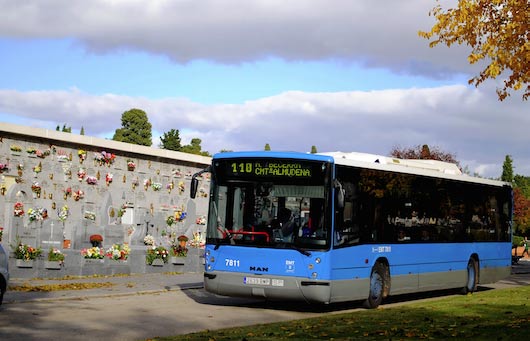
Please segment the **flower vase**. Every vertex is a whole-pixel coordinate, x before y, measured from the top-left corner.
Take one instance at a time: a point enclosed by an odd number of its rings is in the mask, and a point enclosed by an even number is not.
[[[16,263],[15,263],[17,267],[22,268],[33,268],[34,262],[34,260],[28,260],[20,259],[16,259]]]
[[[44,267],[47,269],[56,270],[60,270],[62,266],[62,262],[60,261],[44,261]]]
[[[158,259],[154,259],[151,265],[153,266],[160,267],[164,265],[164,261],[162,259],[156,258]]]

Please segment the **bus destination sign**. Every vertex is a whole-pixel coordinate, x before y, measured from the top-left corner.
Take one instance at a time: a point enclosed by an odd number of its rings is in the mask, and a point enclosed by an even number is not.
[[[265,161],[247,160],[243,162],[234,162],[230,163],[229,171],[233,176],[242,175],[249,175],[267,177],[278,177],[301,178],[310,178],[312,175],[312,170],[311,165],[293,161]]]

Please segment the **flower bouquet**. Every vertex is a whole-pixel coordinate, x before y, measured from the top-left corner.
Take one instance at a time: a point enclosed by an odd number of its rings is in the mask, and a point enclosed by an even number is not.
[[[69,215],[69,209],[67,205],[64,205],[58,212],[58,217],[61,222],[65,222]]]
[[[188,237],[184,235],[180,235],[177,239],[173,238],[171,242],[171,256],[176,257],[186,257],[187,255],[188,249],[186,248],[187,240],[188,242]]]
[[[166,220],[166,224],[169,226],[171,226],[176,223],[175,217],[172,215],[170,216],[168,216]]]
[[[48,253],[47,261],[58,261],[62,263],[64,261],[65,257],[65,256],[59,249],[51,247]]]
[[[111,173],[107,173],[105,177],[105,179],[107,186],[111,183],[112,183],[113,179],[113,174]]]
[[[151,180],[149,177],[148,179],[144,179],[143,185],[144,183],[144,188],[146,191],[151,184]]]
[[[23,244],[20,241],[14,251],[15,257],[17,259],[23,260],[26,261],[35,260],[42,253],[42,249],[33,247],[27,244]]]
[[[136,166],[133,160],[129,159],[128,161],[127,159],[127,169],[130,171],[134,171]]]
[[[168,256],[169,254],[166,248],[162,246],[158,246],[158,247],[153,246],[153,247],[148,249],[147,251],[146,258],[146,263],[149,265],[153,265],[154,260],[160,260],[164,263],[168,263]]]
[[[106,257],[110,259],[117,260],[127,260],[130,252],[130,248],[129,248],[128,244],[113,244],[106,252]]]
[[[36,208],[32,208],[28,209],[28,213],[29,219],[30,222],[37,221],[41,221],[47,218],[48,216],[48,214],[47,209],[38,207]]]
[[[8,164],[4,164],[0,163],[0,173],[1,173],[8,170]]]
[[[19,217],[23,216],[24,214],[24,207],[23,203],[19,202],[16,202],[14,205],[14,216]]]
[[[103,259],[105,254],[105,253],[103,249],[96,246],[91,248],[81,250],[81,255],[86,259]]]
[[[11,145],[10,148],[11,151],[16,152],[21,152],[22,150],[22,148],[20,146],[16,145]]]
[[[96,185],[97,183],[97,177],[92,176],[88,176],[86,179],[87,184],[92,185]]]
[[[154,191],[158,191],[162,188],[162,184],[157,182],[154,183],[153,182],[151,186]]]
[[[34,182],[31,187],[32,191],[37,194],[40,195],[41,191],[41,187],[38,182]]]
[[[86,158],[87,154],[85,150],[80,150],[82,149],[78,150],[78,155],[80,163],[82,163]]]
[[[144,244],[146,245],[153,246],[155,243],[154,237],[151,235],[149,234],[144,237]]]
[[[82,168],[81,167],[77,173],[78,179],[81,183],[83,181],[86,175],[86,173],[85,169]]]
[[[79,200],[84,198],[84,192],[81,190],[77,190],[79,191],[74,191],[73,194],[73,198],[75,201],[79,201]]]

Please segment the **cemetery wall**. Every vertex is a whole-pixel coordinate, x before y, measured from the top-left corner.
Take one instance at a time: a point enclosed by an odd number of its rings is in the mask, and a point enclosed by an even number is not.
[[[201,246],[204,242],[205,223],[208,208],[209,184],[209,173],[205,173],[200,179],[199,193],[195,199],[189,199],[190,177],[210,164],[212,158],[74,134],[4,123],[0,123],[0,224],[4,249],[10,252],[10,277],[57,277],[67,275],[78,275],[176,271],[201,271]],[[146,263],[146,254],[151,246],[144,243],[146,235],[152,236],[156,246],[163,246],[169,249],[177,236],[187,236],[188,257],[181,258],[174,264],[170,261],[156,268]],[[113,245],[127,246],[130,250],[127,260],[119,262],[108,258],[94,260],[86,259],[83,253],[92,248],[90,235],[102,235],[103,240],[98,246],[105,251]],[[32,263],[32,267],[22,266],[13,251],[19,243],[42,249],[42,255]],[[50,248],[56,248],[67,257],[59,269],[47,269],[47,255]]]

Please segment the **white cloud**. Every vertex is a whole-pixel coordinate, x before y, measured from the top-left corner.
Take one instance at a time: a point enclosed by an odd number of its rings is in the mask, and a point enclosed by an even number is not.
[[[275,57],[287,60],[338,60],[346,62],[360,62],[370,67],[384,67],[398,73],[425,75],[436,78],[447,77],[456,72],[467,73],[471,69],[465,58],[465,48],[458,47],[429,49],[427,41],[418,37],[418,30],[428,30],[433,23],[433,18],[428,16],[429,11],[436,3],[422,0],[409,0],[405,2],[386,0],[356,1],[346,0],[255,0],[243,1],[235,0],[133,1],[129,0],[115,1],[102,0],[92,1],[18,1],[0,0],[0,31],[3,37],[26,38],[71,38],[92,53],[105,53],[127,50],[143,51],[168,57],[180,63],[202,60],[233,64]],[[442,1],[442,5],[455,4],[455,1]]]
[[[386,155],[395,146],[413,146],[426,143],[452,153],[473,171],[492,178],[498,176],[506,154],[512,155],[518,174],[530,174],[530,159],[528,154],[530,117],[521,115],[526,103],[516,101],[499,103],[495,96],[486,96],[479,90],[457,85],[425,89],[397,89],[365,92],[309,93],[291,91],[237,105],[203,105],[180,98],[169,98],[156,100],[108,94],[97,96],[84,93],[75,88],[68,91],[39,91],[25,92],[0,90],[0,113],[12,113],[21,118],[16,122],[53,129],[66,120],[75,133],[82,125],[87,135],[111,137],[115,129],[121,127],[121,113],[135,107],[145,110],[154,130],[161,133],[178,128],[185,144],[194,137],[201,138],[203,149],[214,153],[223,149],[240,150],[261,150],[267,142],[275,150],[309,151],[313,144],[320,151],[359,151]],[[153,136],[153,146],[159,145],[159,136]]]

